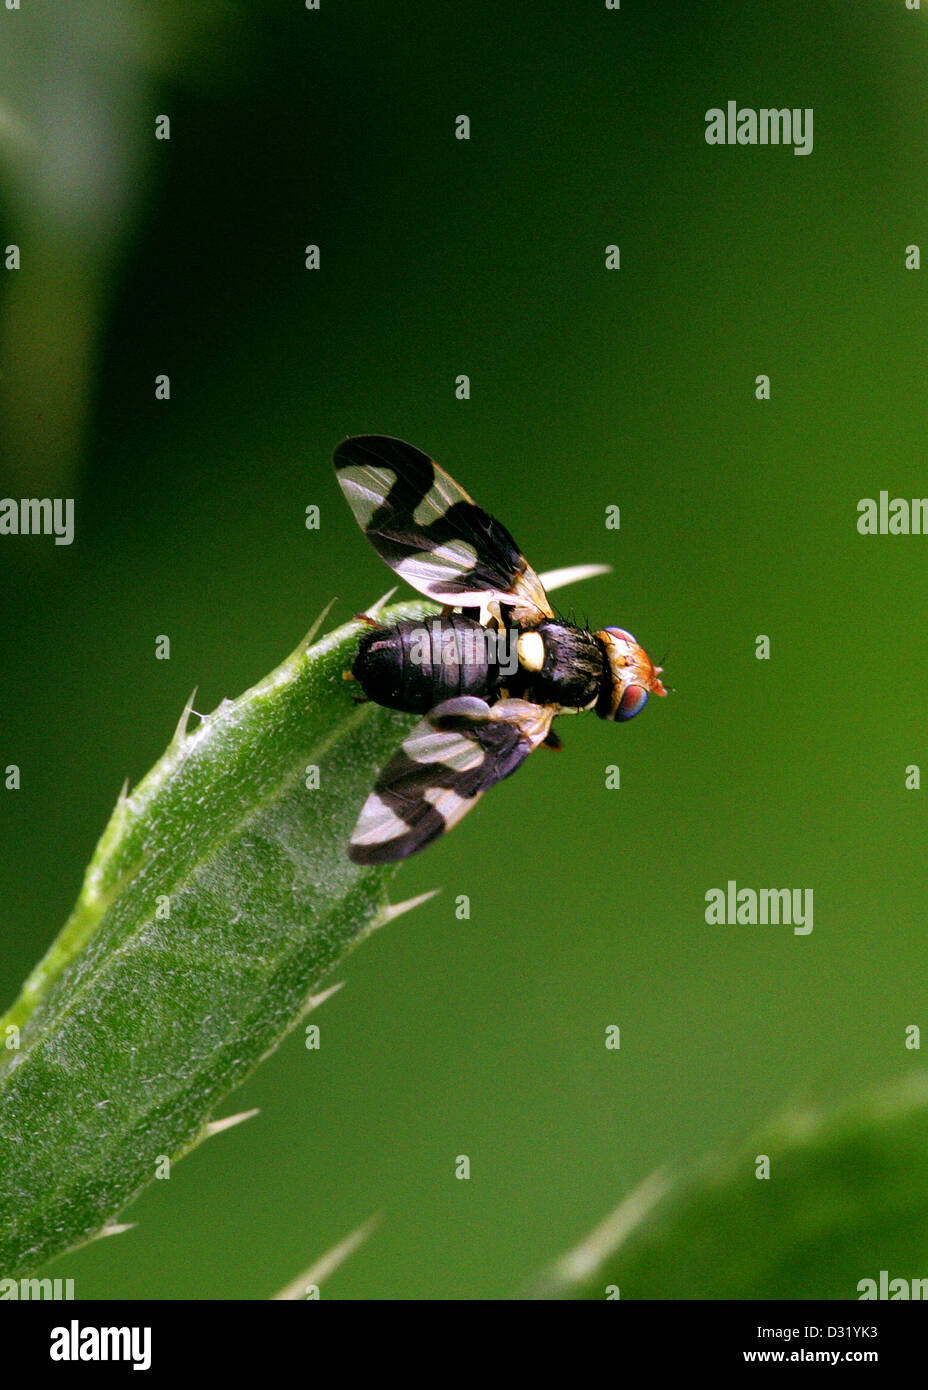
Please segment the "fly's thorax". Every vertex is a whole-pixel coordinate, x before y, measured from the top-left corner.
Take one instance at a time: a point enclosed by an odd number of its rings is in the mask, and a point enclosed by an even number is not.
[[[623,721],[630,719],[644,708],[651,692],[662,696],[667,693],[660,679],[661,667],[656,667],[647,654],[631,634],[622,629],[610,627],[593,634],[604,654],[605,669],[595,711],[604,719]]]
[[[603,650],[591,633],[582,628],[555,620],[547,620],[531,628],[523,628],[518,641],[519,674],[517,684],[526,697],[540,704],[557,704],[569,709],[584,709],[596,702],[602,682],[604,665]]]

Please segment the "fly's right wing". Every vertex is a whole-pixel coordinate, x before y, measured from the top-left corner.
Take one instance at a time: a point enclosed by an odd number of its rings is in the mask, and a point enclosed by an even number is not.
[[[371,435],[349,438],[337,446],[334,457],[337,478],[360,526],[385,563],[425,596],[454,607],[484,606],[490,599],[511,607],[514,621],[531,625],[554,616],[541,582],[507,529],[470,499],[467,493],[422,451],[393,437]]]
[[[547,737],[557,706],[539,706],[525,700],[505,699],[491,706],[477,697],[465,696],[443,702],[413,728],[378,778],[363,807],[350,841],[349,858],[360,864],[386,863],[408,857],[453,827],[487,790],[516,770]]]

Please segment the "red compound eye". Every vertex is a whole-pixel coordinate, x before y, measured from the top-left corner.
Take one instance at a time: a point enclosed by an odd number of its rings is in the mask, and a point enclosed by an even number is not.
[[[644,707],[648,699],[648,691],[640,685],[629,684],[624,691],[615,717],[617,721],[625,721],[637,715]]]

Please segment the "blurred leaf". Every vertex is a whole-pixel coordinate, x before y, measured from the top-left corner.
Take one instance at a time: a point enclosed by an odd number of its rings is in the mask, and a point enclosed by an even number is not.
[[[924,1278],[928,1267],[928,1079],[923,1074],[836,1111],[792,1114],[769,1126],[735,1156],[708,1164],[697,1178],[679,1183],[657,1174],[628,1198],[585,1242],[560,1260],[531,1292],[535,1297],[604,1299],[617,1287],[621,1299],[858,1299],[862,1279]],[[770,1178],[757,1179],[755,1167],[759,1154],[770,1157]]]
[[[27,489],[70,496],[80,491],[80,464],[85,426],[94,409],[100,347],[113,293],[120,288],[120,262],[148,198],[157,196],[171,150],[154,139],[155,119],[181,83],[202,90],[223,83],[234,84],[241,60],[261,47],[243,7],[220,0],[201,0],[194,6],[174,0],[138,5],[129,0],[44,0],[41,5],[24,4],[14,16],[4,10],[0,70],[0,249],[11,243],[21,247],[21,270],[0,275],[0,454],[5,490]]]
[[[352,622],[310,647],[306,641],[274,672],[236,701],[225,701],[188,734],[185,715],[165,755],[129,797],[122,796],[90,863],[74,913],[0,1026],[0,1039],[8,1050],[21,1029],[20,1047],[0,1054],[0,1270],[13,1277],[94,1236],[154,1177],[158,1157],[176,1158],[210,1135],[209,1114],[317,1001],[311,995],[326,972],[385,917],[385,870],[360,870],[348,860],[345,847],[356,816],[379,768],[412,720],[370,703],[357,704],[342,674],[352,662],[359,625]],[[421,602],[388,609],[395,617],[435,611]],[[309,766],[319,767],[319,787],[305,786]]]

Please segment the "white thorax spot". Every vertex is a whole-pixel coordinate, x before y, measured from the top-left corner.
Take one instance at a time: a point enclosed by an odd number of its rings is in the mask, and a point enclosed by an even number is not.
[[[543,669],[545,658],[545,651],[544,642],[541,634],[535,631],[522,632],[518,639],[518,657],[520,666],[530,672],[538,672]]]

